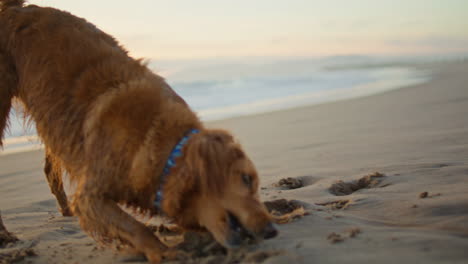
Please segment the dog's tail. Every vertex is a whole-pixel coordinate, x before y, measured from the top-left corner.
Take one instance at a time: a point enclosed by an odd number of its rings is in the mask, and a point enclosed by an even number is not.
[[[23,0],[0,0],[0,11],[6,10],[7,9],[11,7],[21,7],[23,6],[25,1]]]

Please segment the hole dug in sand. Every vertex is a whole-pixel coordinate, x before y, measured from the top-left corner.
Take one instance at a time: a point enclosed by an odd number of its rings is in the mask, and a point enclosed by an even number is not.
[[[278,224],[285,224],[309,214],[304,207],[299,201],[282,199],[276,200],[263,202],[267,209],[273,217],[274,221]]]
[[[191,232],[181,233],[174,231],[171,227],[162,225],[158,227],[150,226],[157,234],[164,242],[170,246],[174,246],[178,252],[175,259],[181,263],[202,263],[207,264],[228,263],[261,263],[271,257],[286,254],[286,252],[281,250],[265,250],[260,248],[259,245],[251,245],[234,250],[227,250],[214,240],[210,233],[204,232]],[[290,201],[283,198],[278,200],[268,201],[264,203],[268,211],[273,215],[274,221],[278,224],[285,224],[308,214],[305,210],[303,205],[298,201]]]
[[[227,250],[215,241],[211,235],[211,234],[204,232],[187,232],[180,238],[181,242],[175,246],[178,251],[175,260],[180,261],[177,263],[192,263],[213,264],[224,263],[228,264],[239,263],[261,263],[268,258],[284,254],[285,252],[278,250],[261,250],[255,246],[243,247],[233,250]]]
[[[342,196],[349,195],[361,189],[377,187],[385,176],[383,173],[376,172],[363,177],[358,180],[347,182],[339,181],[333,184],[329,189],[330,193],[331,193],[337,196]]]

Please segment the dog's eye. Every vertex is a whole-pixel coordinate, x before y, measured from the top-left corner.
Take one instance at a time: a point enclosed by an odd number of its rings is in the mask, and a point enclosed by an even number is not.
[[[252,184],[252,177],[250,175],[246,174],[242,174],[242,179],[245,185],[249,187],[250,188]]]

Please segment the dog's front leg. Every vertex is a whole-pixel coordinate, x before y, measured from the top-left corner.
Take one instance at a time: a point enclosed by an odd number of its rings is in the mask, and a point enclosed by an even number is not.
[[[82,228],[93,235],[97,239],[113,239],[126,241],[138,251],[143,253],[151,263],[159,263],[164,256],[168,256],[173,257],[171,251],[153,234],[151,230],[142,223],[138,221],[125,212],[113,201],[102,196],[86,190],[86,187],[82,188],[80,188],[75,195],[73,205],[74,213],[79,217]]]

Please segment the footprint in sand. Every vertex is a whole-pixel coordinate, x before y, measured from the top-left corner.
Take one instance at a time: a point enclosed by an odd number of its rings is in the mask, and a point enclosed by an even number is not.
[[[349,206],[351,205],[352,201],[350,200],[336,200],[338,201],[333,201],[321,203],[316,203],[316,205],[323,206],[325,206],[333,210],[341,209],[345,209]]]
[[[349,195],[361,189],[380,187],[388,186],[388,184],[383,186],[378,186],[386,176],[384,174],[377,172],[370,174],[365,176],[357,180],[352,181],[348,182],[339,181],[335,183],[329,188],[329,192],[334,195],[339,196],[344,196]]]
[[[361,229],[357,227],[354,227],[347,230],[343,233],[342,234],[333,232],[331,233],[327,236],[327,240],[332,244],[339,243],[337,242],[342,242],[348,238],[353,238],[357,236],[357,235],[361,233]]]
[[[288,190],[301,188],[312,184],[317,180],[314,177],[310,176],[301,176],[299,177],[293,177],[283,178],[278,181],[272,185],[283,190]]]
[[[380,188],[385,187],[391,184],[385,184],[381,185],[382,181],[386,176],[384,174],[377,172],[370,174],[365,176],[357,180],[352,181],[348,182],[339,181],[331,185],[329,189],[328,189],[331,194],[338,196],[344,196],[349,195],[361,189],[380,187]],[[333,210],[347,209],[354,201],[347,199],[341,199],[343,200],[338,200],[319,203],[315,204],[321,206],[325,206]]]

